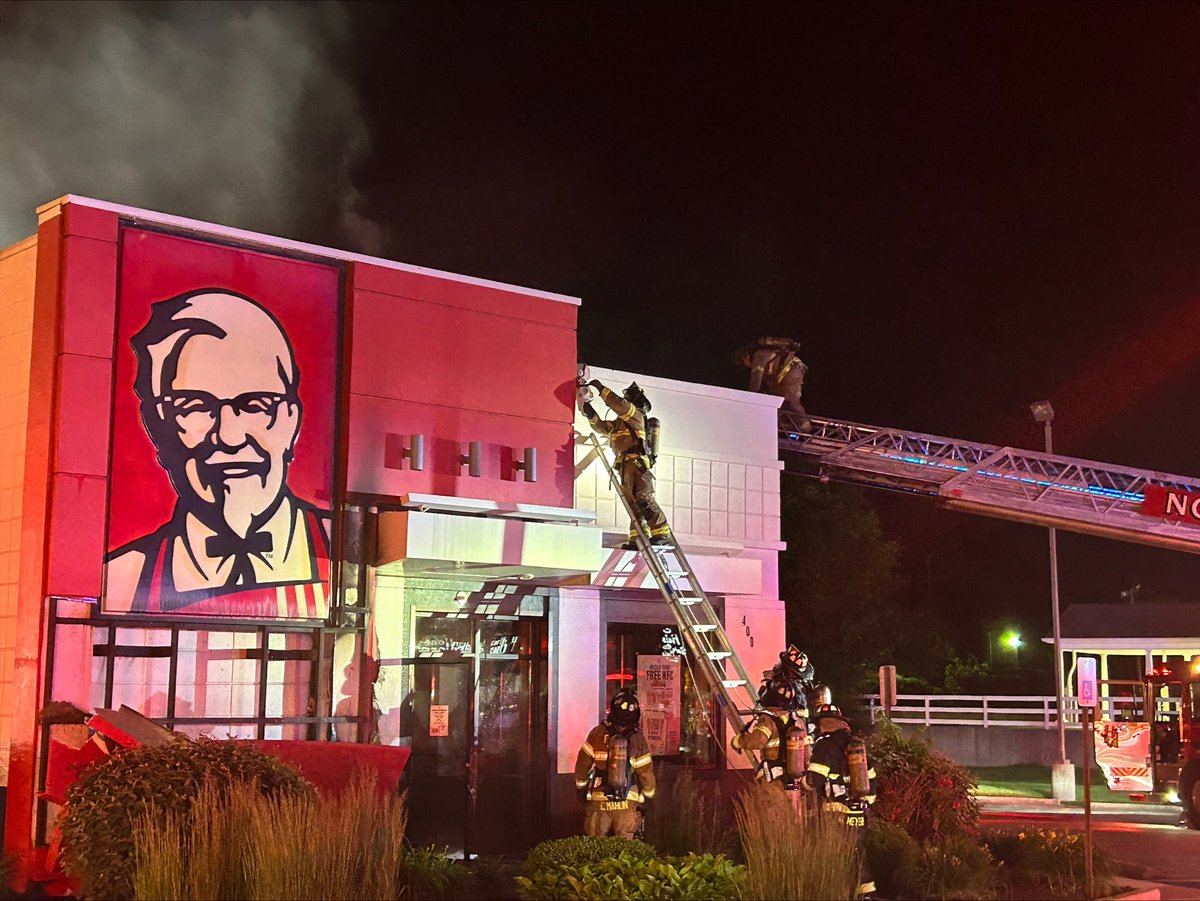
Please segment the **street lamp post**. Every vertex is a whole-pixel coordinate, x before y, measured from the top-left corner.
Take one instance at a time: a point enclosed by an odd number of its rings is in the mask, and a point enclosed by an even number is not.
[[[1056,529],[1050,526],[1049,534],[1051,596],[1057,729],[1059,752],[1058,760],[1052,768],[1052,792],[1055,799],[1075,801],[1075,785],[1074,768],[1066,754],[1064,710],[1063,662],[1061,643]],[[1030,407],[1035,421],[1043,423],[1045,450],[1048,455],[1053,453],[1052,435],[1053,407],[1048,400],[1034,402]]]

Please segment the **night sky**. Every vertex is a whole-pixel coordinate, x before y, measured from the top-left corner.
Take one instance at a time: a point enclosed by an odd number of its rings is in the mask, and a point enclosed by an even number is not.
[[[582,297],[579,354],[590,363],[739,388],[746,377],[730,360],[736,346],[760,334],[794,335],[810,368],[805,400],[814,414],[992,443],[1041,448],[1027,404],[1047,396],[1056,407],[1055,451],[1069,455],[1199,477],[1200,292],[1200,7],[1162,4],[419,4],[261,8],[262,33],[301,42],[322,64],[285,78],[277,65],[254,77],[219,66],[231,105],[273,81],[311,79],[287,107],[283,183],[308,197],[302,214],[285,210],[264,230],[463,273]],[[1040,529],[935,510],[930,500],[874,493],[887,534],[902,540],[913,603],[1023,617],[1034,630],[1049,627],[1046,533]],[[208,91],[179,90],[178,110],[195,103],[208,116],[171,124],[211,154],[172,153],[154,186],[122,181],[91,157],[56,159],[32,178],[30,157],[13,152],[42,138],[0,128],[0,167],[38,187],[38,202],[69,191],[257,228],[269,204],[217,206],[200,174],[220,152],[232,158],[216,178],[234,190],[264,128],[222,121]],[[1059,561],[1063,602],[1120,602],[1119,590],[1140,582],[1143,598],[1196,599],[1200,557],[1062,534]],[[146,73],[163,60],[162,34],[198,34],[200,19],[236,15],[227,5],[179,8],[110,6],[95,14],[120,23]],[[41,15],[38,32],[27,5],[9,3],[0,16],[0,53],[19,45],[44,51],[32,70],[49,73],[83,36],[31,39],[66,10]],[[246,31],[210,29],[191,49],[198,57],[236,53]],[[158,72],[158,93],[188,87],[189,53],[177,50],[181,69]],[[0,62],[0,116],[13,117],[30,103],[7,81]],[[357,229],[330,212],[353,193]],[[109,114],[95,128],[121,124]]]

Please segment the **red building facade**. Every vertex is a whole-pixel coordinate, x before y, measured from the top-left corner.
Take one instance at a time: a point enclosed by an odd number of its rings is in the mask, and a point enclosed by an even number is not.
[[[576,299],[282,240],[69,195],[40,208],[37,234],[0,252],[0,309],[3,313],[0,488],[0,756],[7,762],[5,848],[24,853],[46,841],[56,811],[37,798],[50,733],[37,714],[52,699],[90,710],[127,705],[178,730],[196,735],[410,744],[413,829],[434,841],[490,853],[516,852],[550,831],[570,829],[568,761],[605,701],[606,670],[633,668],[625,650],[670,627],[669,612],[616,545],[621,528],[575,443]],[[747,459],[677,447],[677,492],[691,491],[693,455],[713,457],[712,472],[754,474],[753,535],[745,511],[718,514],[741,534],[733,543],[709,526],[708,497],[742,497],[749,483],[717,487],[705,462],[704,500],[686,501],[702,566],[746,628],[748,665],[767,663],[782,635],[782,607],[774,596],[779,507],[772,399],[664,382],[659,393],[691,420],[704,408],[758,446]]]

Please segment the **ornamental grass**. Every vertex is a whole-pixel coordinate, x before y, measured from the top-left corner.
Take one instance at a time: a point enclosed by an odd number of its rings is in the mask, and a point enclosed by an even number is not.
[[[859,882],[860,853],[856,846],[857,835],[837,817],[822,816],[806,808],[798,812],[778,785],[758,784],[746,788],[735,801],[735,818],[747,869],[741,887],[743,899],[853,899]]]
[[[292,795],[265,799],[254,784],[236,784],[228,789],[206,784],[187,814],[171,812],[165,817],[142,816],[135,825],[135,853],[134,898],[170,901],[215,901],[219,899],[326,899],[348,901],[399,898],[406,819],[402,797],[381,798],[373,776],[359,775],[340,796],[330,799]]]

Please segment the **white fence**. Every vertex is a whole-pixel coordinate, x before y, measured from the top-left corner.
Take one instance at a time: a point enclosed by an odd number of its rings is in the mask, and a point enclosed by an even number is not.
[[[1054,696],[1024,696],[910,695],[900,694],[891,712],[891,719],[898,724],[935,725],[964,725],[988,727],[1040,727],[1046,729],[1057,728],[1057,704]],[[1097,711],[1098,717],[1110,719],[1141,719],[1142,702],[1140,698],[1120,697],[1102,697]],[[1079,709],[1073,696],[1064,699],[1064,723],[1074,725],[1079,723]],[[883,712],[878,694],[863,696],[869,707],[872,722]],[[1160,712],[1178,714],[1178,699],[1157,699]]]

